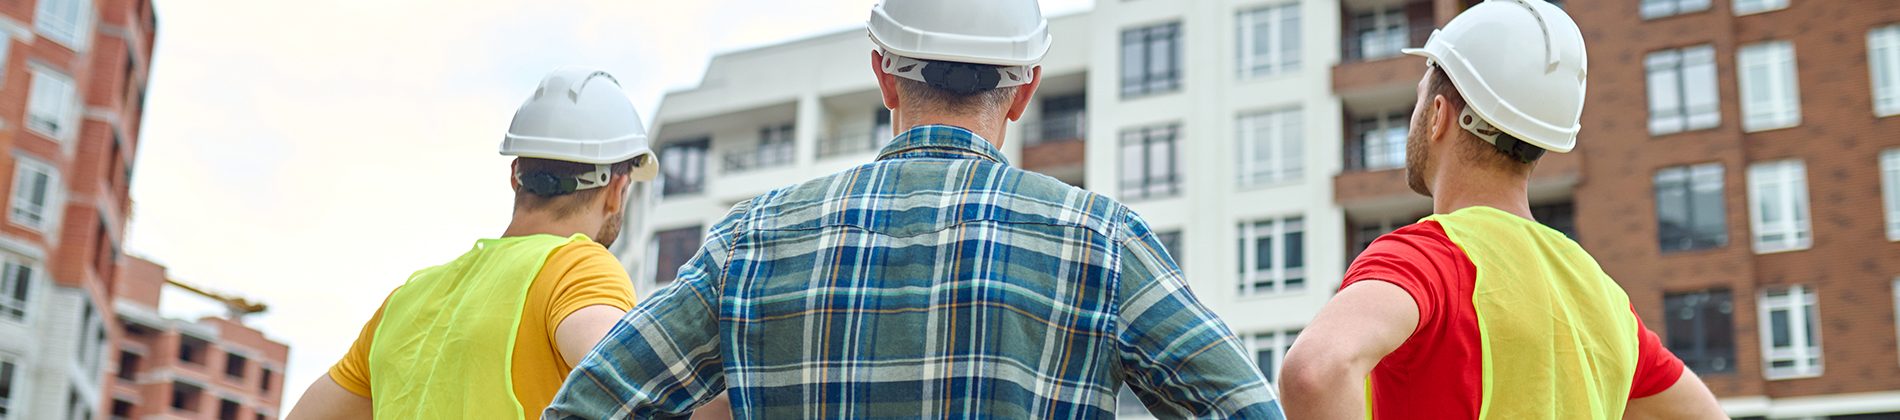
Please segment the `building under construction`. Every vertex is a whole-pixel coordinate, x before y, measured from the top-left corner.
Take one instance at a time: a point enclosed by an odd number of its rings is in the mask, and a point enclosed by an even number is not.
[[[169,278],[164,267],[141,258],[127,258],[114,286],[114,304],[120,327],[109,348],[115,361],[105,394],[111,419],[145,418],[242,420],[278,418],[288,346],[244,325],[241,317],[265,311],[264,305],[196,287]],[[166,288],[197,295],[223,305],[227,311],[224,317],[207,317],[193,321],[165,318],[159,312],[160,298]]]

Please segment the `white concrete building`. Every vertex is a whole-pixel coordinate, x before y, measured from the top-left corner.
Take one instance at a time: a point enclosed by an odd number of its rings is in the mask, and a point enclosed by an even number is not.
[[[1332,184],[1341,164],[1342,106],[1332,93],[1329,69],[1339,59],[1339,3],[1328,0],[1242,0],[1213,2],[1151,1],[1101,1],[1094,10],[1050,19],[1056,46],[1044,63],[1044,83],[1028,116],[1011,128],[1003,149],[1013,163],[1119,199],[1143,215],[1163,237],[1203,302],[1223,316],[1274,372],[1286,346],[1336,288],[1346,264],[1343,214],[1333,203]],[[859,29],[715,56],[698,88],[668,93],[657,113],[654,134],[666,174],[661,200],[637,236],[649,244],[644,273],[635,273],[637,288],[644,294],[671,279],[676,268],[694,253],[705,230],[736,202],[772,189],[868,163],[890,132],[869,65],[872,45]],[[1123,401],[1124,408],[1139,412],[1139,402]]]
[[[105,364],[106,320],[101,308],[93,306],[89,290],[56,284],[38,261],[37,249],[0,243],[4,262],[0,262],[0,301],[0,353],[0,419],[94,418],[102,397]]]

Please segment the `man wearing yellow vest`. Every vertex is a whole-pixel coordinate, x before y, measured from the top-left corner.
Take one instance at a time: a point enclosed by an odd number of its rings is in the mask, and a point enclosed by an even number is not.
[[[501,238],[477,240],[469,251],[451,262],[416,272],[387,298],[341,361],[309,388],[291,413],[291,419],[371,418],[409,419],[520,418],[543,411],[572,368],[634,303],[631,283],[619,261],[604,247],[619,235],[631,184],[655,179],[659,167],[637,113],[612,75],[596,70],[570,67],[553,71],[518,110],[501,147],[501,154],[513,157],[514,216]]]
[[[1488,418],[1503,419],[1725,418],[1708,389],[1642,325],[1621,288],[1573,240],[1532,220],[1526,188],[1535,161],[1548,151],[1564,153],[1574,148],[1585,91],[1586,57],[1582,33],[1562,9],[1540,0],[1490,0],[1468,9],[1431,37],[1424,48],[1405,52],[1426,57],[1429,65],[1419,86],[1408,143],[1408,180],[1412,189],[1433,199],[1435,215],[1377,239],[1348,269],[1341,289],[1302,333],[1285,360],[1281,386],[1288,418],[1308,419],[1391,418],[1424,419]]]

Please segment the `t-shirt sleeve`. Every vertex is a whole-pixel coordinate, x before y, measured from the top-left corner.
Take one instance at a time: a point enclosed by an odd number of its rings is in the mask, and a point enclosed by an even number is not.
[[[1428,221],[1404,227],[1378,238],[1348,267],[1341,290],[1363,281],[1380,281],[1392,284],[1410,294],[1419,310],[1419,321],[1414,333],[1425,331],[1442,309],[1441,304],[1449,301],[1451,277],[1461,275],[1459,264],[1469,264],[1466,258],[1437,223]]]
[[[378,325],[388,302],[386,297],[384,302],[364,325],[357,338],[347,351],[343,358],[330,368],[328,374],[332,380],[348,391],[364,398],[371,398],[371,391],[368,354]]]
[[[635,301],[631,280],[618,260],[605,247],[593,242],[574,242],[561,247],[552,253],[542,269],[543,278],[551,273],[559,273],[548,309],[546,331],[555,332],[566,317],[581,309],[591,306],[604,305],[624,311],[631,309]]]
[[[1662,344],[1658,335],[1644,326],[1639,316],[1637,319],[1639,344],[1638,363],[1631,389],[1630,399],[1649,397],[1667,390],[1678,381],[1686,368],[1683,362]]]

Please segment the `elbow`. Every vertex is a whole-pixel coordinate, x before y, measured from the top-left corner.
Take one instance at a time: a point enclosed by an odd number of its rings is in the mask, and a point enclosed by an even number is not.
[[[1330,357],[1323,353],[1295,347],[1287,356],[1284,362],[1278,380],[1278,385],[1282,399],[1303,395],[1330,395],[1340,391],[1337,387],[1348,385],[1363,374],[1356,374],[1350,363],[1342,359]]]

